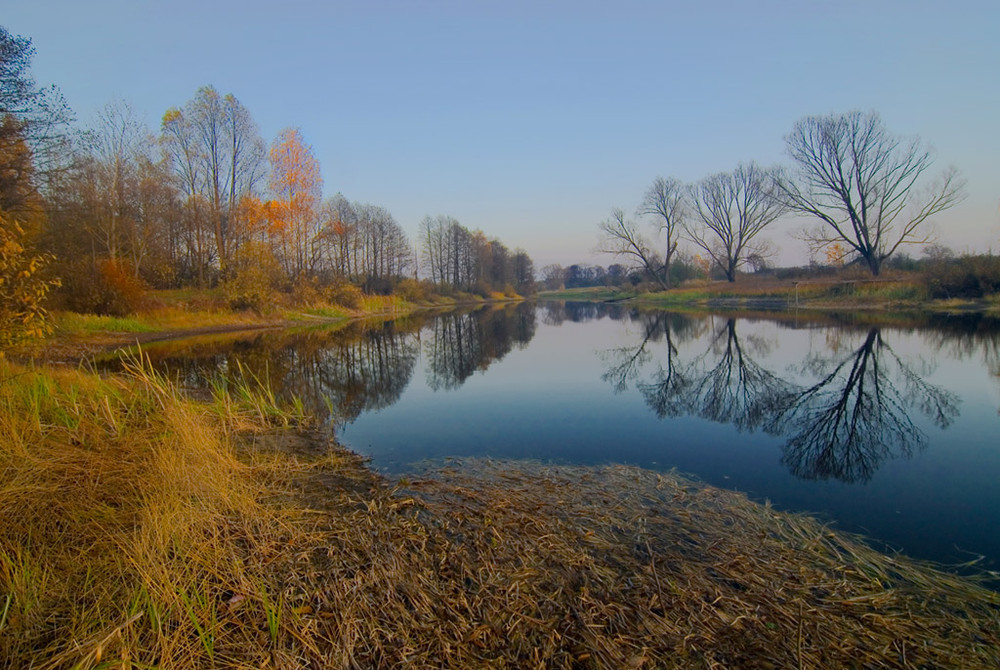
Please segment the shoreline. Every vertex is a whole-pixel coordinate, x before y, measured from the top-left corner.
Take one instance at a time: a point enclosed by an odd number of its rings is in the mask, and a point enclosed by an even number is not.
[[[195,401],[138,361],[115,376],[49,366],[28,369],[0,360],[7,382],[0,389],[0,582],[0,656],[12,664],[82,667],[488,667],[912,667],[995,667],[1000,659],[1000,595],[983,581],[942,572],[937,566],[879,552],[857,538],[803,515],[787,513],[685,477],[626,466],[566,466],[464,459],[394,482],[373,471],[362,457],[309,427],[310,419],[279,407],[258,380],[238,379],[228,393]]]

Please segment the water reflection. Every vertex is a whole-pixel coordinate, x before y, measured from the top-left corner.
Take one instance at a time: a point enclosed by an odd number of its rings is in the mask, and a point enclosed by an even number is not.
[[[822,351],[814,351],[783,374],[757,361],[775,345],[764,337],[740,339],[736,319],[727,319],[713,327],[712,319],[660,313],[634,314],[630,317],[642,327],[643,336],[637,345],[606,350],[599,354],[605,363],[604,379],[619,393],[633,384],[659,418],[693,415],[716,422],[730,424],[742,431],[761,430],[786,439],[782,449],[782,463],[796,476],[806,479],[835,479],[847,482],[867,482],[887,459],[907,456],[926,445],[926,434],[912,421],[911,412],[919,412],[941,429],[948,427],[958,414],[958,397],[924,380],[931,370],[925,360],[908,361],[896,354],[886,341],[886,332],[876,326],[861,332],[860,342],[847,347],[843,340],[858,332],[839,330],[836,345]],[[708,341],[704,349],[682,361],[677,345],[689,340]],[[644,377],[640,371],[654,361],[648,345],[660,341],[664,343],[654,371]],[[798,381],[812,377],[813,383]]]
[[[659,419],[691,416],[734,426],[739,432],[760,432],[782,437],[781,462],[797,478],[867,482],[887,460],[909,456],[926,446],[927,436],[914,419],[918,416],[944,430],[957,418],[959,401],[955,394],[926,381],[933,367],[920,357],[898,355],[888,343],[893,331],[879,326],[817,327],[826,338],[792,361],[774,337],[750,321],[723,317],[644,311],[614,303],[548,303],[539,308],[525,304],[421,315],[393,322],[353,323],[341,328],[271,332],[170,343],[145,349],[152,360],[189,387],[204,388],[239,369],[267,381],[280,396],[299,398],[309,413],[341,424],[396,403],[410,383],[421,357],[427,387],[434,391],[452,391],[517,348],[525,348],[535,335],[539,319],[548,326],[605,319],[624,323],[628,344],[598,351],[602,379],[617,395],[632,390]],[[956,357],[984,351],[989,366],[1000,362],[1000,335],[995,322],[967,319],[947,321],[947,326],[922,331],[935,348],[950,349]]]
[[[951,319],[878,314],[841,314],[797,320],[795,314],[721,315],[645,311],[621,304],[550,303],[427,313],[389,323],[354,323],[343,327],[204,338],[143,348],[155,362],[188,386],[202,388],[242,366],[286,397],[297,395],[311,413],[330,417],[344,443],[370,457],[377,470],[403,474],[418,460],[470,456],[539,459],[579,464],[627,462],[653,468],[679,468],[718,486],[737,488],[781,508],[811,511],[928,559],[952,562],[968,560],[970,550],[1000,561],[1000,490],[995,485],[1000,466],[995,437],[998,418],[996,380],[986,374],[1000,370],[1000,325],[997,320],[974,316]]]
[[[500,360],[516,346],[526,346],[534,336],[536,328],[535,309],[526,305],[509,305],[502,309],[484,308],[473,312],[444,314],[434,320],[425,349],[428,358],[427,373],[427,385],[434,390],[446,390],[458,388],[477,370],[484,370],[494,362]]]
[[[914,423],[910,415],[911,408],[921,412],[940,428],[946,428],[958,414],[958,399],[954,394],[924,381],[921,375],[930,373],[928,369],[918,370],[902,360],[887,343],[880,328],[870,328],[858,349],[841,356],[813,356],[802,365],[821,378],[819,382],[798,392],[794,400],[781,413],[772,429],[775,433],[790,436],[783,449],[782,460],[794,474],[806,478],[834,478],[846,481],[867,481],[887,458],[906,457],[925,445],[926,436]]]
[[[428,384],[434,389],[454,389],[462,385],[476,370],[485,370],[517,346],[525,346],[534,336],[536,325],[535,309],[524,304],[482,308],[439,315],[425,314],[390,322],[355,322],[342,327],[193,338],[143,347],[153,364],[190,389],[205,389],[243,373],[267,381],[278,397],[299,399],[310,415],[340,423],[352,421],[362,413],[379,410],[396,403],[411,381],[422,347],[428,359]],[[119,366],[117,359],[107,366]]]

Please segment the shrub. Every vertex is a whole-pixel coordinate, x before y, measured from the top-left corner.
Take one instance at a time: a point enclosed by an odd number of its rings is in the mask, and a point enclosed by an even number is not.
[[[293,283],[291,296],[293,304],[300,307],[317,307],[322,305],[326,300],[322,287],[320,287],[318,278],[314,277],[301,276]]]
[[[425,280],[420,281],[410,278],[400,280],[394,292],[408,302],[423,302],[428,300],[434,291],[434,285]]]
[[[30,254],[23,245],[24,232],[17,224],[0,217],[0,349],[27,338],[45,336],[50,330],[43,302],[51,287],[58,286],[58,280],[44,280],[39,273],[48,258]]]
[[[949,260],[945,259],[928,264],[924,277],[928,293],[933,298],[941,299],[962,298],[979,298],[1000,292],[1000,257],[992,256],[964,256],[957,259]]]
[[[275,286],[281,275],[281,269],[270,248],[265,243],[251,242],[242,246],[235,254],[232,262],[233,274],[223,285],[223,292],[231,308],[236,309],[250,309],[260,314],[274,307],[276,293]]]
[[[92,263],[89,259],[66,265],[65,272],[74,279],[70,282],[66,282],[61,293],[67,308],[80,313],[91,313],[100,315],[125,316],[139,311],[145,307],[147,286],[143,280],[136,276],[133,269],[128,263],[114,259],[105,258]]]
[[[330,300],[336,304],[349,309],[360,309],[363,305],[364,295],[360,288],[347,282],[343,282],[330,287]]]

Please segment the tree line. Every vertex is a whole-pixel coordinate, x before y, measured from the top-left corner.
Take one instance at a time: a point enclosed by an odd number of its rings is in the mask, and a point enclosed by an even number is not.
[[[148,288],[223,287],[234,306],[257,307],[275,293],[294,291],[306,284],[321,288],[348,284],[368,293],[390,293],[403,287],[424,297],[429,291],[527,292],[533,288],[533,267],[527,254],[465,227],[449,217],[437,216],[438,226],[423,226],[419,249],[385,206],[350,201],[340,193],[324,199],[320,164],[300,129],[286,128],[267,145],[250,111],[234,96],[205,85],[185,104],[167,110],[154,133],[124,100],[106,104],[90,127],[76,128],[72,112],[55,87],[39,87],[31,76],[32,42],[0,27],[0,206],[3,290],[11,293],[18,278],[31,274],[38,304],[48,290],[56,288],[67,306],[84,311],[128,311],[128,296]],[[23,319],[28,313],[18,300],[5,300],[12,318]],[[32,302],[25,287],[20,288],[21,302]],[[443,244],[435,236],[439,231],[448,238]]]
[[[733,283],[743,266],[762,267],[774,250],[761,235],[772,223],[787,214],[807,215],[817,224],[798,233],[812,251],[839,263],[857,263],[878,277],[885,263],[905,245],[929,243],[930,237],[923,232],[923,223],[962,200],[964,182],[953,167],[928,182],[924,178],[932,166],[932,156],[918,139],[907,139],[890,133],[876,112],[853,112],[807,117],[798,121],[784,140],[792,165],[764,167],[752,162],[739,164],[733,171],[713,174],[689,185],[675,178],[657,177],[647,190],[635,214],[648,219],[654,236],[645,235],[640,225],[621,208],[612,209],[611,217],[600,224],[600,251],[625,259],[664,290],[674,283],[671,267],[682,239],[689,241],[717,272]]]

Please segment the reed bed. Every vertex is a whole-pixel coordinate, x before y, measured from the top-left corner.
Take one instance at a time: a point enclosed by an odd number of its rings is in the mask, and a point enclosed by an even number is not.
[[[313,640],[307,660],[316,667],[438,667],[895,668],[994,668],[1000,666],[1000,596],[982,585],[900,557],[887,556],[808,517],[778,512],[738,494],[700,485],[679,476],[626,467],[548,467],[536,464],[471,461],[428,474],[392,492],[377,487],[363,496],[346,496],[321,529],[326,538],[308,554],[307,568],[290,573],[288,593],[304,616],[296,625]]]
[[[0,667],[7,668],[560,668],[828,668],[994,668],[1000,665],[1000,596],[979,583],[895,556],[886,556],[809,518],[784,513],[678,476],[625,467],[550,467],[539,464],[468,461],[422,473],[418,479],[391,484],[370,471],[362,460],[316,434],[288,428],[304,418],[277,409],[264,381],[250,377],[217,386],[213,400],[194,403],[136,359],[125,375],[105,377],[77,370],[36,370],[0,362]]]

